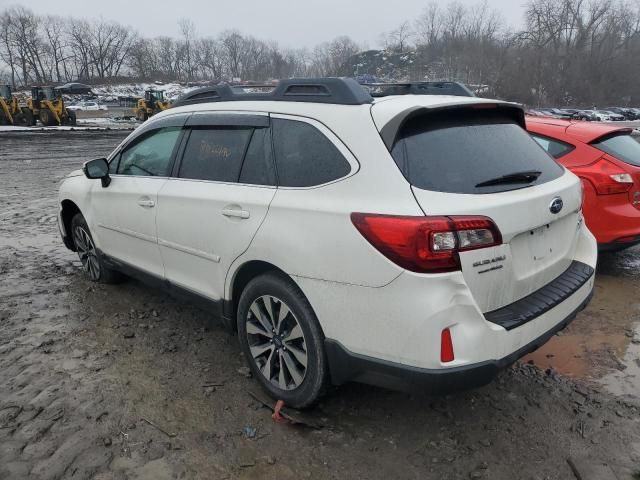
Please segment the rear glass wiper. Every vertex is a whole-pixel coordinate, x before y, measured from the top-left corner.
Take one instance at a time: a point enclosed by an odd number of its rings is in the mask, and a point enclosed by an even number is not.
[[[523,171],[505,175],[498,177],[479,183],[475,186],[475,188],[492,186],[504,184],[521,183],[532,183],[541,175],[542,171]]]

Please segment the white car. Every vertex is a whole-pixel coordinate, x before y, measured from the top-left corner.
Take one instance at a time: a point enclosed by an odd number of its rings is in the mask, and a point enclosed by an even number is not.
[[[227,86],[208,87],[188,93],[170,109],[143,123],[106,158],[90,161],[63,181],[60,190],[59,226],[65,246],[77,252],[92,281],[117,282],[122,272],[194,295],[236,332],[254,376],[271,396],[297,408],[312,406],[328,385],[356,381],[392,387],[447,391],[486,384],[502,369],[546,342],[587,304],[592,294],[597,253],[596,241],[585,225],[581,209],[582,191],[579,179],[548,156],[524,130],[524,113],[516,104],[470,97],[399,95],[374,99],[354,81],[342,79],[282,80],[273,93],[244,94]]]
[[[72,105],[67,107],[69,110],[92,111],[105,111],[109,109],[106,105],[102,105],[96,102],[90,101],[86,101],[80,103],[76,105]]]
[[[605,110],[599,110],[595,112],[597,116],[601,118],[603,122],[604,121],[622,121],[626,120],[624,116],[611,111]]]

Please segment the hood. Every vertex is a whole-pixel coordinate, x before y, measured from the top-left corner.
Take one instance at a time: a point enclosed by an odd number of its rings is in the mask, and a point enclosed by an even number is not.
[[[82,176],[84,175],[84,173],[82,169],[78,169],[68,173],[65,177],[65,178],[69,178],[73,177]]]

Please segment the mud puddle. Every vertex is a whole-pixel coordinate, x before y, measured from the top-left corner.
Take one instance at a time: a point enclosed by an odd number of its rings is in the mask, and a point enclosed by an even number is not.
[[[544,346],[524,359],[544,369],[553,369],[562,374],[574,378],[587,380],[600,385],[613,394],[640,397],[640,246],[616,254],[602,254],[599,261],[594,297],[591,303],[564,332],[553,338]]]

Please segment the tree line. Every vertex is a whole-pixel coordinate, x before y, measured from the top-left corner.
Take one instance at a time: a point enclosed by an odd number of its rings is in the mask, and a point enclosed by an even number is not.
[[[640,86],[636,79],[640,73],[640,3],[620,0],[529,0],[524,7],[524,28],[515,29],[507,24],[499,13],[486,2],[467,7],[455,1],[443,6],[441,2],[431,2],[416,20],[404,23],[394,30],[382,35],[386,51],[395,52],[409,51],[414,54],[407,76],[416,79],[449,79],[485,87],[483,94],[517,101],[536,106],[569,105],[583,106],[602,105],[640,105]]]
[[[347,36],[342,36],[311,49],[286,49],[273,42],[267,42],[233,30],[226,31],[215,37],[198,37],[193,22],[182,18],[178,22],[181,34],[179,38],[164,36],[144,38],[131,29],[116,22],[102,19],[87,20],[36,14],[25,7],[13,7],[0,12],[0,74],[14,86],[25,86],[33,83],[64,82],[74,80],[93,82],[124,76],[150,80],[180,81],[244,79],[257,81],[298,76],[326,76],[334,74],[344,62],[362,48]]]
[[[341,75],[367,75],[385,80],[455,80],[476,86],[484,94],[536,105],[640,104],[640,89],[636,80],[640,73],[640,4],[619,0],[528,0],[524,8],[524,25],[520,28],[511,27],[487,1],[468,7],[455,0],[447,4],[434,1],[428,4],[417,18],[408,19],[395,29],[381,35],[382,49],[369,56],[361,54],[363,47],[345,35],[308,49],[288,48],[233,30],[226,31],[214,37],[198,35],[192,21],[179,19],[180,36],[147,38],[116,22],[101,19],[87,20],[36,14],[23,7],[13,7],[0,12],[0,76],[15,86],[76,80],[98,83],[117,77],[167,81],[234,80],[265,81],[278,78]]]

